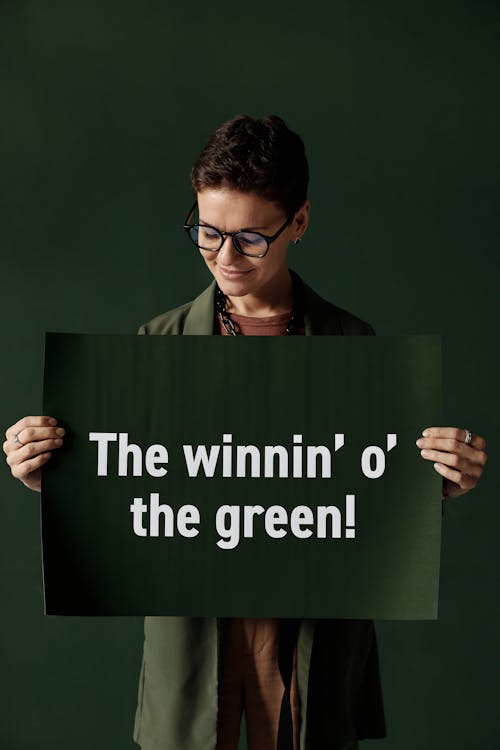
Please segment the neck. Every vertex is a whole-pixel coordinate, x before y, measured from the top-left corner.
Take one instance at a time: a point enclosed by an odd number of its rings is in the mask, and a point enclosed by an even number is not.
[[[258,292],[241,296],[230,296],[226,295],[226,311],[251,317],[265,317],[290,311],[293,305],[293,295],[292,280],[288,268],[285,273],[279,279],[274,279],[264,287],[260,288]]]

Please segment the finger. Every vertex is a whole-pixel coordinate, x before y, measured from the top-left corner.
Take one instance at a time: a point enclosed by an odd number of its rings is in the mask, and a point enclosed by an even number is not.
[[[28,427],[21,430],[17,435],[18,442],[14,439],[14,435],[10,440],[7,440],[7,452],[19,450],[24,446],[32,442],[38,441],[50,438],[63,437],[66,431],[61,427],[51,426],[49,427]]]
[[[14,477],[23,481],[34,471],[42,466],[52,455],[50,452],[46,452],[39,455],[28,461],[26,461],[19,465],[15,465],[11,468],[11,472]]]
[[[19,443],[12,439],[4,441],[3,446],[3,452],[8,455],[13,452],[18,452],[28,445],[32,442],[36,442],[52,438],[52,439],[61,438],[65,435],[65,429],[61,427],[52,427],[36,428],[30,427],[18,433]]]
[[[471,440],[469,444],[471,446],[484,451],[485,447],[486,447],[486,443],[485,439],[481,436],[474,433],[471,433]]]
[[[40,454],[54,449],[60,447],[63,443],[62,438],[57,438],[55,439],[50,439],[29,443],[18,450],[12,451],[9,453],[6,460],[9,466],[13,466],[18,465]]]
[[[428,437],[426,438],[420,438],[415,442],[421,449],[432,449],[444,451],[451,453],[455,453],[473,463],[484,466],[488,457],[485,452],[469,445],[451,438],[435,437]]]
[[[466,460],[455,454],[431,450],[423,450],[421,453],[422,457],[427,460],[436,462],[449,468],[452,468],[457,471],[465,473],[477,479],[481,476],[482,468],[474,464],[472,464]]]
[[[52,426],[57,424],[57,419],[49,416],[26,416],[7,429],[5,435],[7,440],[14,437],[15,434],[28,427]]]
[[[454,427],[431,427],[423,429],[422,434],[425,437],[451,438],[457,440],[460,442],[465,443],[466,435],[466,430]],[[482,436],[472,433],[472,439],[469,445],[484,451],[486,445],[486,441]]]
[[[443,465],[439,463],[435,463],[434,466],[435,470],[442,476],[448,480],[459,489],[465,492],[475,487],[478,481],[473,477],[464,473]],[[448,488],[448,494],[460,494],[459,492],[455,493]]]

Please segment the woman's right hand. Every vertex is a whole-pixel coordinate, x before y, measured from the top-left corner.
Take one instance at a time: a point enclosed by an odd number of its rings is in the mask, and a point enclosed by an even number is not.
[[[62,446],[65,429],[57,426],[57,419],[47,416],[26,416],[5,431],[6,439],[3,445],[7,463],[10,467],[12,475],[23,482],[30,489],[40,492],[41,486],[41,466],[47,462],[52,455],[51,451]]]

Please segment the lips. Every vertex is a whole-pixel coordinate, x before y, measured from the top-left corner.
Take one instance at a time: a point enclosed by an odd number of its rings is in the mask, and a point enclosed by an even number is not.
[[[244,270],[244,271],[229,269],[225,268],[221,266],[218,266],[220,272],[225,278],[230,279],[237,279],[243,277],[253,269]]]

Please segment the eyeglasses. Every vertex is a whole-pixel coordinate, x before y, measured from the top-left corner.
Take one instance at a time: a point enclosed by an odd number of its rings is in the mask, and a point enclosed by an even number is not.
[[[292,214],[274,235],[268,236],[257,232],[242,230],[235,232],[223,232],[214,227],[203,224],[189,224],[197,204],[196,200],[185,221],[184,228],[190,239],[200,250],[215,252],[220,250],[227,236],[230,236],[237,252],[246,256],[262,258],[267,254],[270,244],[276,240],[293,219]]]

